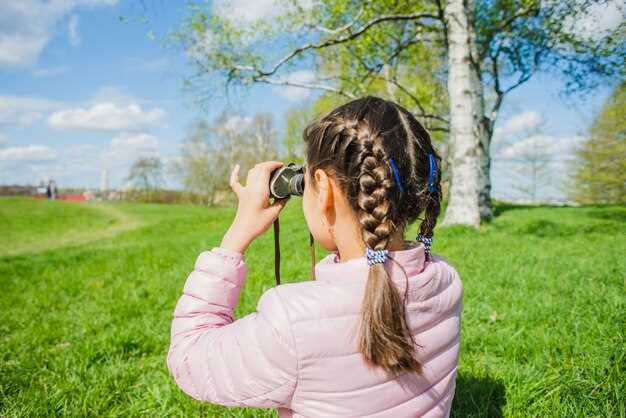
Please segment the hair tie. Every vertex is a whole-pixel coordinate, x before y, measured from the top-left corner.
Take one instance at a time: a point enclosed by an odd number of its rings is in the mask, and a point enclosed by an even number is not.
[[[433,153],[429,153],[428,155],[429,159],[429,167],[428,184],[428,188],[429,192],[433,193],[437,193],[435,186],[434,181],[437,169],[437,166],[436,159]]]
[[[388,249],[374,250],[368,247],[366,251],[367,262],[369,266],[379,263],[384,263],[387,259],[388,253]]]
[[[417,236],[417,241],[423,242],[425,247],[425,253],[428,255],[430,252],[431,247],[433,239],[432,237],[427,237],[420,233]]]
[[[399,188],[401,193],[404,193],[404,191],[397,166],[396,166],[394,161],[391,157],[389,161],[395,180],[395,181]]]

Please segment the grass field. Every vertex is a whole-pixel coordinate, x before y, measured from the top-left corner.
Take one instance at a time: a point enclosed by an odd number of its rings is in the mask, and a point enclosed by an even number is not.
[[[275,417],[273,410],[227,408],[195,402],[180,391],[169,376],[165,363],[172,312],[198,252],[218,245],[234,214],[233,209],[137,204],[101,205],[2,197],[0,207],[0,417],[63,416],[134,416]],[[452,416],[458,417],[614,417],[626,417],[626,289],[626,207],[536,208],[498,205],[496,219],[477,230],[461,227],[437,228],[432,251],[446,257],[458,270],[465,285],[461,359]],[[282,282],[308,280],[308,234],[297,199],[281,214]],[[235,316],[240,317],[254,310],[261,293],[275,284],[273,274],[273,242],[271,230],[253,243],[246,255],[250,270]],[[407,239],[414,237],[417,225],[411,226]],[[318,249],[318,259],[326,253]]]

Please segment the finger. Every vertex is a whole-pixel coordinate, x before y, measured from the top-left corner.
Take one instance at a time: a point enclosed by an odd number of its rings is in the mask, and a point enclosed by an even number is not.
[[[274,170],[284,165],[284,163],[279,161],[264,161],[266,162],[259,163],[255,166],[255,170],[259,170],[259,179],[265,182],[269,181],[269,177]]]
[[[289,200],[289,196],[288,198],[276,199],[268,208],[268,209],[272,215],[273,218],[276,218],[279,214],[280,212],[285,206]]]
[[[264,161],[266,162],[257,163],[249,172],[246,187],[254,184],[253,188],[254,187],[263,188],[269,183],[269,179],[272,171],[277,168],[283,165],[283,163],[279,161]],[[266,193],[269,195],[269,188]]]
[[[264,162],[259,163],[254,167],[263,171],[268,172],[272,171],[273,169],[278,168],[284,165],[284,163],[280,161],[266,161]]]
[[[243,187],[239,182],[238,177],[240,167],[239,164],[236,164],[231,172],[230,180],[229,183],[232,189],[235,193],[238,196]]]

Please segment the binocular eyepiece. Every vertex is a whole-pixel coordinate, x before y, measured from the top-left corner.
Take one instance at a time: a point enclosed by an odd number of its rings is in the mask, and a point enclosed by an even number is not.
[[[289,163],[288,165],[280,167],[272,172],[269,184],[270,196],[279,199],[288,197],[291,195],[302,196],[304,191],[304,166],[293,163]]]

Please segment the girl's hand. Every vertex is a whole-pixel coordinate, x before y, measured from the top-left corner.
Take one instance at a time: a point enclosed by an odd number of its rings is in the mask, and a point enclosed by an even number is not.
[[[267,230],[277,217],[289,198],[277,199],[270,205],[269,182],[271,171],[284,165],[280,161],[266,161],[255,165],[248,173],[245,187],[240,184],[238,178],[239,164],[235,165],[230,175],[230,185],[238,199],[237,213],[233,222],[223,238],[220,247],[233,250],[243,254],[251,242]]]

